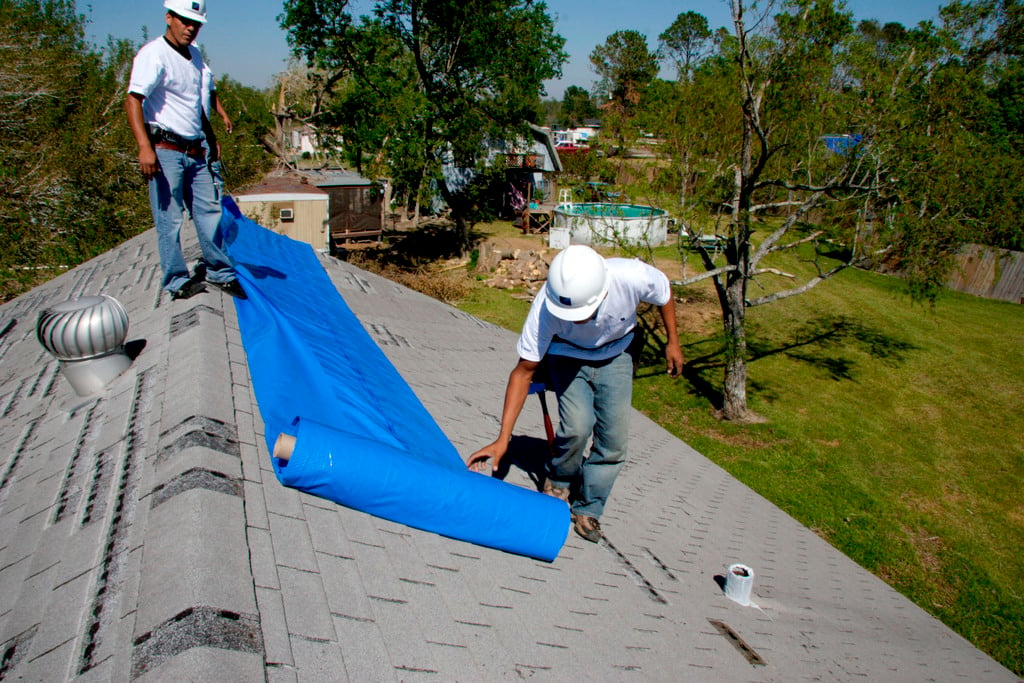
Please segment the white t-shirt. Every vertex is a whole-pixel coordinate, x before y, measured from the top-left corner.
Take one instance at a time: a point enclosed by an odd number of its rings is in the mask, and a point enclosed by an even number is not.
[[[594,319],[580,324],[562,320],[549,312],[545,304],[546,297],[542,291],[537,295],[529,312],[517,345],[517,353],[525,360],[539,362],[547,353],[594,361],[605,360],[616,357],[625,350],[632,338],[630,333],[637,323],[637,308],[641,302],[662,306],[671,300],[671,289],[668,279],[661,271],[637,259],[606,258],[609,280],[608,295],[598,308]]]
[[[180,54],[162,36],[142,46],[135,58],[129,84],[129,92],[144,96],[143,112],[146,123],[155,125],[189,139],[203,138],[202,113],[209,112],[211,93],[215,90],[213,73],[204,62],[198,49],[192,45],[188,45],[191,58],[187,60]]]

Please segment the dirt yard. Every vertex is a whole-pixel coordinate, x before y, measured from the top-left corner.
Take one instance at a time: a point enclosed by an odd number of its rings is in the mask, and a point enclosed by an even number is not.
[[[547,247],[547,235],[536,235],[505,235],[490,237],[479,244],[479,255],[477,273],[489,275],[488,286],[503,288],[522,287],[534,293],[546,277],[546,268],[557,251]],[[676,300],[677,320],[680,332],[706,334],[717,331],[722,315],[710,280],[677,291]],[[681,263],[677,259],[663,258],[656,260],[655,265],[672,280],[679,280],[683,276]]]

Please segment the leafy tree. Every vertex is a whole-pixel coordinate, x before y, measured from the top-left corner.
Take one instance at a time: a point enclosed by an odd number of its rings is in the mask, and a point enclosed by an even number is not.
[[[623,106],[634,105],[638,102],[644,88],[654,79],[658,72],[658,58],[648,48],[646,36],[634,30],[622,30],[611,34],[602,45],[595,47],[590,56],[590,60],[600,79],[599,90],[606,98]]]
[[[632,125],[635,111],[644,91],[658,73],[658,57],[648,49],[646,36],[634,30],[623,30],[611,34],[604,43],[595,47],[590,56],[591,63],[600,78],[598,90],[607,101],[603,118],[603,126],[617,142],[619,150],[624,150],[627,142],[635,137],[636,132]]]
[[[1021,62],[1013,53],[1012,41],[1005,40],[1007,23],[1012,21],[1011,3],[985,1],[966,4],[954,3],[942,9],[940,29],[928,24],[906,31],[890,24],[881,29],[869,22],[860,25],[848,57],[847,86],[860,93],[861,108],[852,125],[875,133],[875,153],[886,169],[887,184],[877,211],[889,221],[892,256],[906,276],[913,294],[932,300],[942,286],[960,244],[967,241],[1019,249],[1024,243],[1018,217],[1024,206],[1024,191],[1014,179],[1022,172],[1021,139],[1012,120],[1014,83]]]
[[[932,300],[943,284],[961,244],[968,240],[1011,246],[1021,244],[1020,211],[1024,206],[1019,121],[1007,114],[1019,101],[1018,35],[1011,30],[1020,17],[1018,0],[981,0],[944,7],[940,29],[927,22],[908,30],[900,25],[863,22],[854,31],[850,16],[830,0],[788,0],[777,15],[748,18],[746,2],[731,0],[734,35],[717,37],[717,52],[702,61],[668,101],[667,145],[677,162],[663,180],[682,187],[687,217],[696,224],[709,208],[723,247],[724,265],[717,265],[698,234],[688,245],[701,254],[706,273],[684,280],[714,279],[727,340],[722,417],[740,421],[752,418],[746,402],[746,309],[803,293],[850,266],[885,259],[904,275],[911,295]],[[813,263],[822,264],[822,237],[846,245],[839,258],[805,281],[785,285],[770,278],[788,275],[766,264],[771,255],[785,249],[814,249]],[[774,216],[782,223],[755,242],[753,238],[762,216]]]
[[[304,57],[309,65],[323,72],[331,87],[325,89],[324,125],[343,127],[345,142],[361,155],[366,153],[391,174],[397,191],[418,198],[434,183],[452,212],[462,250],[469,249],[469,224],[473,201],[456,175],[444,173],[445,167],[475,168],[483,161],[488,142],[528,136],[526,122],[535,117],[543,81],[558,76],[566,58],[561,37],[556,35],[545,4],[524,0],[377,0],[371,17],[352,18],[346,0],[286,0],[280,20],[295,53]]]
[[[679,80],[687,80],[690,76],[692,69],[703,56],[712,36],[706,17],[696,12],[690,11],[679,14],[670,27],[659,36],[663,51],[676,65]]]
[[[0,133],[5,141],[0,147],[0,216],[5,228],[0,233],[0,295],[5,300],[54,275],[101,252],[148,227],[150,220],[144,193],[137,188],[141,182],[130,162],[133,141],[123,119],[125,77],[135,50],[125,41],[110,43],[104,56],[85,45],[83,20],[75,11],[74,1],[8,0],[0,3]]]
[[[540,101],[538,111],[538,116],[536,120],[538,124],[550,127],[559,124],[561,120],[562,102],[553,98],[545,98]]]
[[[799,294],[829,278],[852,263],[856,252],[833,269],[821,269],[807,282],[751,299],[750,287],[758,279],[780,271],[762,265],[766,256],[813,241],[819,234],[801,234],[801,222],[810,210],[828,199],[858,196],[873,190],[872,157],[865,153],[870,141],[853,153],[831,154],[818,142],[837,122],[837,93],[831,87],[838,46],[851,30],[850,15],[837,11],[831,1],[792,0],[774,20],[770,32],[755,34],[748,27],[743,0],[731,0],[734,38],[721,44],[722,59],[713,61],[711,73],[729,77],[737,86],[740,117],[732,130],[718,126],[717,134],[729,139],[731,162],[719,164],[714,179],[702,189],[703,196],[715,203],[726,225],[720,230],[726,265],[719,266],[696,234],[692,246],[700,253],[707,272],[688,281],[712,277],[723,314],[726,349],[722,418],[741,422],[756,418],[747,408],[747,342],[745,317],[747,308]],[[756,245],[753,240],[757,214],[789,212],[783,223]],[[706,82],[699,75],[688,89],[700,102],[697,84]],[[711,90],[713,98],[722,92]]]
[[[598,112],[597,107],[588,91],[580,87],[573,85],[566,88],[561,105],[561,125],[572,128],[581,126],[585,120],[597,117]]]
[[[262,178],[273,164],[273,118],[271,111],[269,93],[245,86],[225,75],[217,81],[218,97],[231,117],[234,128],[230,134],[223,130],[223,125],[219,117],[213,117],[212,123],[217,129],[217,136],[222,148],[227,187],[231,189],[238,188],[255,182]]]

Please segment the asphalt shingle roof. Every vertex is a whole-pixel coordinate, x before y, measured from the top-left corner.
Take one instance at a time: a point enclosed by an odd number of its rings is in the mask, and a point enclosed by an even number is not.
[[[630,455],[602,521],[609,542],[597,546],[571,535],[559,557],[550,564],[482,548],[390,523],[281,486],[271,468],[232,300],[215,290],[179,302],[162,295],[154,234],[152,230],[2,306],[0,318],[0,679],[65,680],[486,681],[525,678],[541,680],[776,681],[1014,681],[1017,677],[738,481],[638,412],[633,418]],[[345,299],[465,458],[497,433],[504,383],[513,364],[515,335],[345,263],[322,257],[325,269]],[[78,397],[35,337],[35,316],[48,305],[102,292],[120,300],[130,315],[131,368],[95,396]],[[753,567],[755,607],[742,607],[724,595],[719,581],[733,561]],[[521,454],[545,448],[539,403],[531,398],[519,422],[515,447]],[[526,459],[507,481],[533,487]]]

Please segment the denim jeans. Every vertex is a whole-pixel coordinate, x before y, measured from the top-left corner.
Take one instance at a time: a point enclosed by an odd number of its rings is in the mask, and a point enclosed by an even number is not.
[[[631,354],[625,352],[610,360],[598,362],[585,361],[559,356],[548,356],[551,387],[558,398],[559,425],[555,437],[556,454],[549,466],[548,476],[553,485],[563,488],[579,486],[579,493],[572,505],[572,513],[597,518],[601,516],[617,476],[626,460],[631,408],[633,364]],[[584,459],[584,452],[592,435],[593,440],[589,455]]]
[[[174,293],[191,278],[181,247],[180,233],[183,222],[183,209],[188,209],[196,229],[206,268],[206,278],[212,282],[227,282],[235,279],[235,271],[224,248],[223,237],[218,232],[221,215],[220,192],[216,186],[206,160],[172,150],[156,148],[161,171],[149,181],[149,200],[158,237],[158,248],[163,274],[163,288]]]

